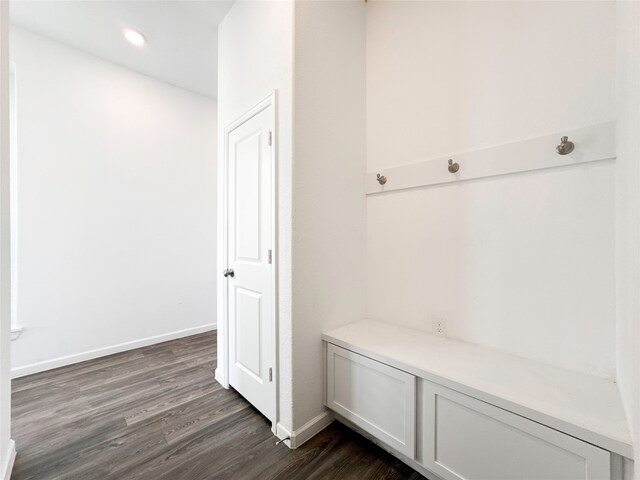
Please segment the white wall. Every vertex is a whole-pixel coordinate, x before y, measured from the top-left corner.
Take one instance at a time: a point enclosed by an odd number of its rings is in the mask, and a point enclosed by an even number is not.
[[[371,2],[367,4],[366,47],[361,41],[361,4],[322,2],[237,2],[220,27],[220,130],[274,89],[279,90],[279,231],[280,425],[293,432],[322,412],[320,332],[362,317],[360,255],[366,244],[367,264],[366,315],[430,331],[434,316],[448,318],[448,335],[607,378],[615,377],[614,210],[614,163],[606,162],[369,197],[366,203],[366,237],[362,236],[363,172],[615,120],[615,5],[611,2]],[[362,115],[366,105],[367,164],[362,164]],[[362,76],[361,48],[366,48],[366,78]]]
[[[8,2],[0,2],[0,192],[0,343],[0,480],[8,480],[15,452],[14,444],[10,438],[11,408],[10,351],[10,312],[11,308],[10,279],[10,271],[9,192],[9,131],[7,127],[9,119],[9,14]]]
[[[321,334],[324,330],[360,319],[364,315],[365,283],[365,204],[363,174],[365,169],[365,18],[363,2],[237,2],[219,27],[219,116],[221,137],[225,127],[274,89],[278,90],[278,226],[279,388],[279,434],[308,435],[327,421],[322,404],[322,349]],[[219,344],[219,361],[225,359],[224,345]],[[317,422],[300,434],[300,429],[315,418]],[[219,263],[224,261],[220,250]]]
[[[292,155],[293,21],[294,6],[292,1],[237,1],[219,26],[218,35],[219,52],[218,59],[218,113],[220,146],[218,156],[219,181],[223,183],[223,150],[224,128],[273,91],[277,89],[277,143],[278,245],[275,259],[278,265],[279,353],[278,385],[280,398],[278,415],[279,421],[285,428],[290,429],[292,420],[292,373],[291,352],[292,332],[291,267],[292,191]],[[226,355],[221,321],[218,339],[218,365],[222,364]],[[218,251],[218,272],[224,263],[221,240]],[[218,298],[222,300],[224,292],[221,281],[218,290]],[[219,188],[219,205],[223,204],[222,194],[223,188]],[[218,316],[222,319],[222,301],[218,305]],[[222,236],[222,223],[218,227],[218,233]],[[219,369],[218,378],[224,373]]]
[[[640,128],[640,3],[620,1],[617,6],[617,123],[616,200],[616,263],[617,327],[617,378],[626,410],[635,447],[635,458],[640,460],[640,139],[638,135]],[[640,480],[640,468],[636,468],[635,478]]]
[[[366,259],[365,255],[366,209],[363,174],[366,167],[365,30],[365,3],[357,1],[307,1],[295,3],[295,71],[293,221],[293,406],[294,411],[293,426],[295,432],[323,412],[323,354],[321,336],[322,332],[365,318]]]
[[[211,328],[216,318],[215,234],[216,214],[216,102],[133,72],[18,28],[12,28],[11,56],[16,65],[17,102],[19,263],[18,320],[25,331],[13,344],[13,368],[20,374],[110,352],[119,345],[157,340]]]
[[[608,378],[615,376],[614,216],[614,164],[606,163],[500,177],[369,197],[367,203],[367,315],[429,331],[434,316],[448,319],[448,336]],[[611,2],[368,2],[367,6],[367,171],[553,133],[615,119],[615,4]]]

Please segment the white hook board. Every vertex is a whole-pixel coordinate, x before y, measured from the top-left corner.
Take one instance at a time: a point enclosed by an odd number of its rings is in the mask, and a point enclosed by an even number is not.
[[[615,159],[615,122],[612,121],[578,129],[565,131],[488,148],[431,159],[405,165],[370,172],[366,173],[366,194],[369,195],[411,188],[423,187],[481,178],[581,164],[598,161]],[[567,155],[561,155],[556,152],[556,147],[560,142],[561,137],[566,135],[575,145],[575,150]],[[449,158],[461,165],[457,173],[450,173],[447,166]],[[387,178],[386,185],[380,185],[377,179],[377,173]]]

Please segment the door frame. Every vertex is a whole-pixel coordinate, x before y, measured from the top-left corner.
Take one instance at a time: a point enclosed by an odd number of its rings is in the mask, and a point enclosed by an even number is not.
[[[272,188],[271,205],[272,239],[272,262],[271,281],[273,332],[273,361],[274,405],[274,419],[269,419],[272,423],[272,430],[275,434],[279,416],[279,357],[278,340],[279,336],[278,299],[278,216],[277,208],[278,188],[277,180],[278,166],[277,90],[274,90],[238,118],[224,128],[223,166],[222,196],[222,234],[221,238],[222,246],[222,259],[225,264],[228,260],[229,247],[228,243],[229,227],[228,207],[229,155],[229,136],[236,129],[252,118],[268,108],[273,106],[273,130],[271,150],[271,180]],[[219,358],[221,364],[216,370],[216,378],[225,388],[229,388],[229,314],[228,310],[229,292],[229,282],[224,282],[222,288],[222,319],[220,323],[218,333],[222,336],[224,352]],[[226,265],[219,265],[217,275],[219,276]]]

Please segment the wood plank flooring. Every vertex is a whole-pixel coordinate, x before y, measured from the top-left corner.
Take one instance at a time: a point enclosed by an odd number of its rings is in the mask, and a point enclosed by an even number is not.
[[[216,333],[205,333],[13,380],[13,433],[18,451],[12,480],[93,480],[134,480],[282,479],[291,480],[324,479],[386,479],[425,479],[417,473],[356,433],[336,423],[298,449],[293,451],[282,445],[276,445],[267,420],[233,390],[224,390],[213,378],[216,359]]]

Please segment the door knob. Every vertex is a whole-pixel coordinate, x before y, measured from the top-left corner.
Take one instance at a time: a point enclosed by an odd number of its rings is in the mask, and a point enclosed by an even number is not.
[[[227,269],[223,271],[223,276],[226,277],[234,277],[234,270],[232,269]]]

